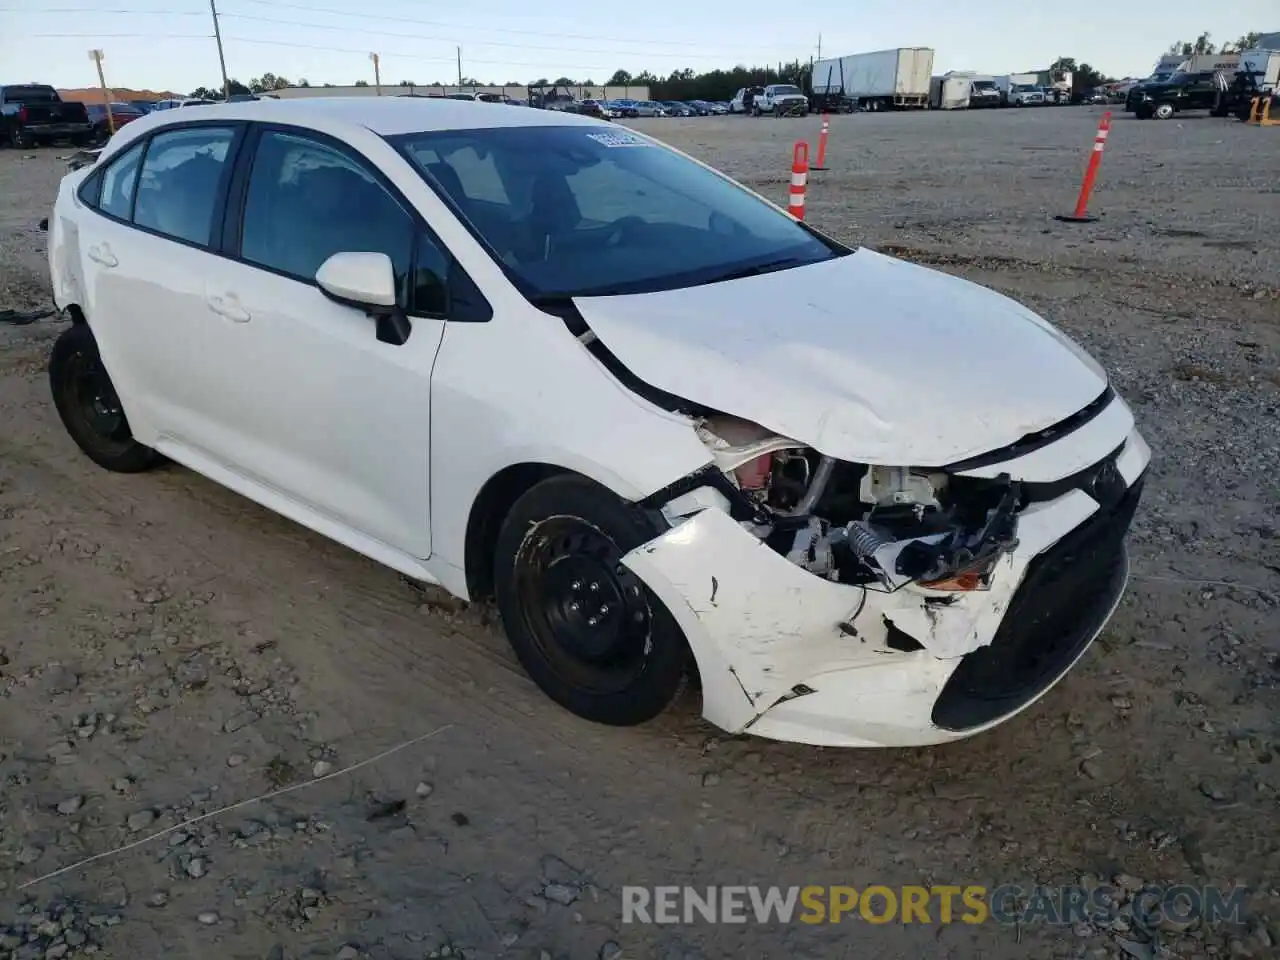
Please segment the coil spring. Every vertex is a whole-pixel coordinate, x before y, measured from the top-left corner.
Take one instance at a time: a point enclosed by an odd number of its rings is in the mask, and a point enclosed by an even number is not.
[[[847,528],[848,541],[855,554],[866,557],[872,556],[879,549],[890,541],[881,537],[866,525],[859,523],[850,523]]]

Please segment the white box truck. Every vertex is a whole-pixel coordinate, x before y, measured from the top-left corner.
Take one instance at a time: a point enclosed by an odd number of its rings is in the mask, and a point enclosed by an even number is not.
[[[814,64],[811,81],[814,98],[838,95],[859,109],[872,110],[923,108],[928,105],[934,53],[932,48],[914,47],[871,52],[818,61]]]
[[[930,83],[929,108],[946,110],[965,109],[969,107],[972,87],[972,77],[967,74],[950,73],[945,75],[934,76]]]

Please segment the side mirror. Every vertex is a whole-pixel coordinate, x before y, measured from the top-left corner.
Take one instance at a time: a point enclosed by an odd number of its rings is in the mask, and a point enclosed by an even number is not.
[[[365,252],[339,252],[331,256],[321,265],[316,274],[316,281],[321,291],[335,302],[362,309],[376,320],[377,340],[394,345],[400,345],[407,341],[411,328],[408,318],[397,304],[394,269],[390,259],[385,253]]]

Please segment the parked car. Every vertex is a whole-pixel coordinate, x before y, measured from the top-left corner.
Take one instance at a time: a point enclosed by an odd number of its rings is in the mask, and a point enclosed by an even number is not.
[[[1124,542],[1150,456],[1129,409],[1084,349],[1021,304],[963,279],[829,239],[747,188],[646,136],[580,115],[393,97],[227,104],[213,116],[167,111],[127,125],[89,166],[62,179],[48,229],[53,302],[72,320],[53,346],[48,375],[59,418],[86,456],[106,470],[136,474],[168,458],[411,577],[473,601],[494,595],[506,635],[530,676],[555,701],[591,721],[633,725],[658,715],[696,670],[706,719],[727,731],[816,744],[904,746],[955,740],[995,726],[1041,697],[1079,659],[1114,611],[1128,576]]]
[[[1175,76],[1175,72],[1170,70],[1156,72],[1149,77],[1130,86],[1126,92],[1124,103],[1126,112],[1135,112],[1142,99],[1142,92],[1149,85],[1161,85],[1167,83]]]
[[[692,117],[700,115],[698,111],[692,104],[679,101],[663,101],[661,104],[669,115],[679,117]]]
[[[39,84],[0,85],[0,132],[8,143],[15,148],[23,148],[65,139],[78,146],[88,145],[93,136],[93,127],[83,103],[62,101],[54,86]]]
[[[151,112],[156,112],[201,105],[208,105],[217,103],[219,101],[201,98],[173,98],[157,101],[154,105]]]
[[[626,118],[635,118],[639,116],[639,102],[629,99],[622,99],[608,102],[611,108],[621,117]]]
[[[1139,119],[1167,119],[1187,110],[1215,110],[1229,86],[1220,71],[1179,72],[1163,83],[1144,83],[1140,89],[1134,111]]]
[[[151,112],[154,108],[156,101],[148,100],[133,100],[128,101],[129,105],[145,113]]]
[[[634,101],[635,105],[636,115],[640,117],[664,117],[668,116],[668,110],[660,103],[653,101]]]
[[[1007,100],[1008,105],[1016,107],[1033,106],[1040,106],[1045,104],[1045,98],[1044,91],[1038,86],[1027,84],[1016,84],[1009,88]]]
[[[579,103],[577,112],[584,115],[606,120],[612,120],[618,115],[617,112],[608,106],[602,101],[591,99],[585,99]]]
[[[108,121],[106,105],[90,103],[86,105],[87,114],[93,126],[93,140],[97,142],[105,142],[111,134],[111,129]],[[125,102],[116,102],[111,104],[111,117],[117,131],[126,124],[145,116],[145,112]]]

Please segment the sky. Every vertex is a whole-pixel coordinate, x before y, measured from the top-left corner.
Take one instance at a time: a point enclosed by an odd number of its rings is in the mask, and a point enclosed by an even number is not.
[[[383,84],[457,82],[457,47],[461,47],[463,75],[489,84],[562,77],[603,83],[616,69],[665,75],[684,67],[700,71],[740,64],[766,64],[907,46],[935,48],[934,73],[966,69],[994,75],[1040,68],[1065,55],[1117,77],[1148,75],[1159,55],[1174,41],[1191,41],[1207,29],[1215,42],[1233,41],[1247,31],[1280,31],[1278,0],[1237,0],[1209,5],[1200,0],[1136,0],[1092,7],[1007,0],[912,0],[818,0],[792,5],[771,0],[732,0],[693,6],[679,0],[615,3],[598,0],[489,0],[472,8],[465,4],[432,5],[406,0],[216,0],[229,77],[245,82],[266,72],[314,84],[374,81],[370,52],[379,53]],[[103,49],[106,78],[111,86],[188,92],[199,86],[220,87],[220,74],[208,0],[0,0],[0,82],[47,82],[64,88],[89,86],[98,82],[89,49]]]

